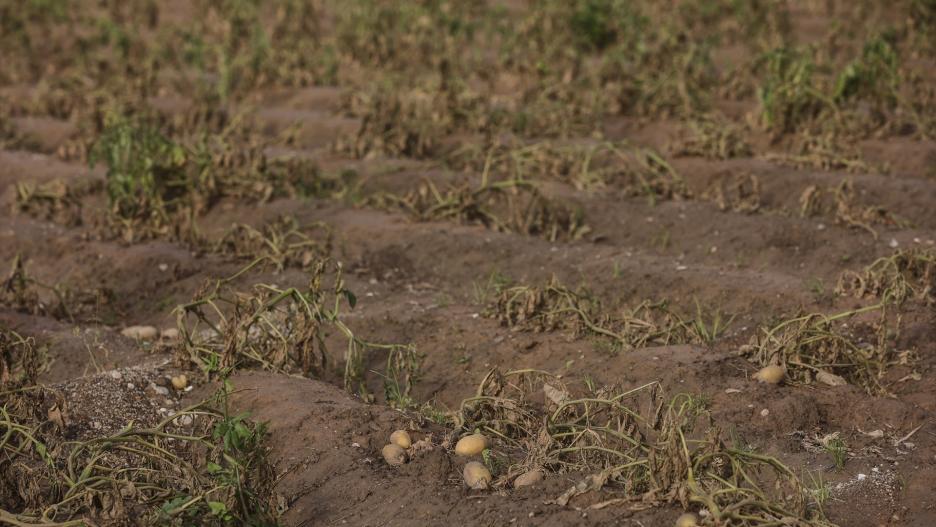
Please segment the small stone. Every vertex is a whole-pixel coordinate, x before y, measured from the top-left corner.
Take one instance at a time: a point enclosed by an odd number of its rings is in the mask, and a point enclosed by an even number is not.
[[[122,375],[119,371],[115,370],[111,370],[113,371],[108,372],[108,375],[115,380],[120,380],[122,379]]]
[[[761,417],[765,417],[769,416],[769,410],[765,408],[760,413]]]
[[[187,426],[193,424],[193,417],[188,414],[183,414],[174,420],[175,424],[179,426]]]
[[[531,470],[516,477],[513,483],[515,488],[518,488],[535,484],[543,479],[544,475],[541,470]]]
[[[165,387],[160,386],[152,385],[152,389],[156,394],[160,395],[164,395],[164,396],[169,394],[169,390]]]
[[[816,380],[830,386],[844,386],[849,383],[842,377],[823,370],[818,371],[816,374]]]

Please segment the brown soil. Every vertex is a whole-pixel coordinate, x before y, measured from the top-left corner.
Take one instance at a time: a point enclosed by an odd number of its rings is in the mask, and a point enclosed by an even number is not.
[[[587,240],[560,242],[444,222],[411,222],[402,214],[323,199],[278,199],[261,204],[223,203],[199,221],[204,235],[216,238],[234,221],[259,227],[287,213],[303,223],[325,221],[335,229],[335,257],[345,264],[348,285],[360,302],[342,319],[371,342],[411,342],[426,356],[414,399],[453,411],[490,369],[536,368],[572,378],[635,386],[658,380],[669,393],[690,392],[708,395],[714,419],[759,450],[778,457],[799,474],[818,473],[831,489],[825,512],[842,526],[936,525],[936,312],[931,305],[904,304],[898,349],[916,351],[920,376],[890,385],[895,397],[871,396],[858,386],[763,385],[750,378],[757,368],[736,353],[763,324],[799,312],[839,312],[871,302],[831,294],[842,270],[859,269],[896,249],[936,246],[935,142],[897,138],[876,139],[860,146],[870,162],[891,164],[889,173],[851,173],[792,167],[758,156],[720,161],[685,156],[672,161],[698,198],[721,177],[752,173],[762,182],[760,208],[755,214],[721,209],[712,200],[698,199],[654,203],[610,190],[587,191],[556,183],[555,192],[583,206],[592,232]],[[584,474],[562,474],[522,490],[471,491],[464,487],[449,428],[385,406],[380,376],[367,378],[377,401],[371,405],[341,390],[340,370],[317,380],[256,371],[237,372],[232,378],[235,407],[268,424],[270,455],[279,477],[275,492],[285,500],[285,526],[336,525],[670,525],[683,511],[674,506],[633,512],[621,507],[588,508],[615,495],[585,495],[565,507],[546,503],[576,483]],[[93,224],[66,225],[11,211],[14,184],[54,181],[104,181],[103,169],[57,158],[55,152],[78,132],[66,121],[47,117],[15,119],[14,127],[31,138],[30,149],[0,150],[0,263],[22,256],[31,277],[72,290],[107,292],[99,303],[86,304],[73,320],[0,306],[0,324],[46,345],[52,362],[40,381],[63,387],[76,434],[118,429],[130,420],[146,423],[211,391],[199,372],[188,372],[197,388],[177,401],[151,389],[167,383],[169,352],[120,336],[121,328],[137,324],[174,328],[173,306],[191,299],[207,280],[233,275],[244,263],[163,240],[129,244],[96,236]],[[735,316],[727,333],[710,346],[666,346],[611,353],[587,339],[576,339],[564,332],[524,332],[505,327],[487,315],[475,292],[495,271],[521,283],[542,284],[554,275],[569,285],[584,284],[607,303],[663,299],[687,314],[698,304]],[[279,90],[264,97],[257,110],[270,135],[294,123],[300,127],[295,150],[327,167],[355,167],[371,191],[408,189],[425,176],[458,179],[429,161],[343,158],[328,147],[339,134],[359,124],[338,112],[340,91],[333,87]],[[850,176],[864,201],[893,211],[907,223],[874,226],[878,235],[837,223],[833,216],[800,217],[798,198],[809,185],[833,186]],[[674,140],[680,127],[608,122],[606,137],[662,148]],[[409,429],[415,441],[427,438],[429,445],[401,467],[388,467],[379,453],[391,430]],[[308,279],[300,269],[267,270],[240,277],[234,284],[243,288],[261,282],[300,287]],[[853,454],[839,471],[813,440],[837,431]],[[385,353],[366,356],[366,370],[382,371]],[[91,192],[86,206],[103,203],[101,192]],[[164,111],[178,111],[178,103],[163,101]]]

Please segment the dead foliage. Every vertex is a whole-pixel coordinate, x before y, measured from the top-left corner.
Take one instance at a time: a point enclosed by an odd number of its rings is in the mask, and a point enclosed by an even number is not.
[[[13,208],[14,212],[25,214],[42,220],[51,221],[64,226],[76,226],[82,224],[82,198],[101,189],[102,185],[97,182],[89,182],[85,184],[69,185],[61,179],[56,179],[43,183],[37,183],[21,182],[16,184],[15,189],[16,193]]]
[[[610,341],[613,350],[626,350],[653,345],[664,345],[688,343],[709,343],[719,336],[730,322],[723,320],[720,311],[707,318],[699,306],[695,319],[684,319],[669,308],[665,302],[653,303],[646,301],[632,307],[607,308],[585,289],[572,290],[553,277],[548,283],[541,287],[519,285],[502,288],[488,313],[505,326],[533,331],[567,330],[572,338],[593,337]]]
[[[739,157],[750,157],[754,151],[745,136],[751,133],[742,126],[720,117],[705,116],[697,120],[691,122],[691,133],[670,146],[671,154],[678,156],[697,156],[712,159],[724,160]]]
[[[846,270],[840,275],[836,289],[837,293],[861,298],[869,297],[899,304],[912,299],[928,305],[936,305],[936,251],[928,249],[897,250],[893,255],[877,259],[861,271]]]
[[[456,131],[481,132],[492,126],[490,114],[483,106],[484,102],[474,93],[458,82],[453,82],[443,75],[439,81],[429,81],[429,86],[409,87],[395,80],[368,82],[366,88],[350,92],[346,97],[344,108],[349,115],[360,118],[361,123],[356,132],[337,139],[333,146],[335,150],[361,158],[370,155],[402,156],[416,158],[429,158],[440,153],[445,138]]]
[[[614,166],[615,159],[611,145],[601,142],[565,142],[548,140],[527,143],[499,141],[487,147],[467,145],[447,156],[446,163],[454,169],[484,174],[498,178],[528,181],[547,180],[557,180],[571,185],[578,190],[604,189],[614,178],[619,168]]]
[[[594,142],[574,143],[550,140],[551,141],[521,142],[498,141],[486,147],[467,146],[448,156],[447,161],[453,168],[481,173],[483,178],[523,181],[556,180],[569,184],[579,190],[610,189],[622,189],[624,194],[632,196],[646,196],[651,203],[675,199],[687,199],[692,196],[681,175],[658,153],[651,149],[633,146],[625,142]]]
[[[843,181],[834,188],[811,185],[804,190],[800,197],[800,215],[804,217],[819,216],[832,217],[836,223],[852,228],[859,228],[868,232],[877,240],[878,234],[875,225],[906,227],[908,222],[880,206],[858,204],[857,192],[851,179]]]
[[[742,350],[742,354],[759,366],[776,365],[785,368],[787,379],[797,383],[810,384],[816,382],[833,385],[848,383],[859,386],[872,395],[890,395],[889,386],[885,376],[890,366],[901,365],[913,366],[914,356],[910,351],[898,351],[894,348],[900,325],[900,316],[892,320],[884,303],[860,309],[831,315],[813,313],[790,318],[775,325],[763,327]],[[865,322],[856,315],[877,311],[878,321]]]
[[[686,509],[706,509],[702,525],[760,526],[781,523],[802,526],[831,526],[803,483],[779,460],[730,444],[708,414],[704,397],[681,394],[668,399],[656,383],[636,387],[608,386],[599,388],[586,381],[584,389],[573,390],[553,375],[535,370],[522,370],[503,373],[492,369],[482,381],[475,395],[463,401],[455,420],[465,430],[480,430],[496,440],[485,458],[494,461],[496,487],[507,487],[516,475],[532,469],[550,473],[585,472],[591,474],[550,502],[566,507],[580,494],[605,491],[608,497],[590,507],[622,506],[636,511],[674,502]]]
[[[356,304],[356,296],[344,286],[341,265],[324,258],[309,267],[309,282],[305,288],[281,288],[268,284],[257,284],[247,291],[237,291],[231,286],[233,282],[254,268],[263,264],[265,259],[260,257],[231,277],[207,283],[194,297],[192,301],[175,308],[181,341],[175,347],[175,356],[178,363],[195,365],[209,376],[244,367],[259,367],[272,371],[324,377],[333,373],[332,362],[338,362],[328,351],[325,340],[334,332],[347,343],[343,358],[343,375],[345,387],[367,397],[369,393],[365,381],[365,365],[371,362],[370,353],[386,353],[388,376],[384,381],[405,398],[418,376],[419,356],[412,345],[374,343],[361,339],[341,320],[342,305],[345,301],[352,310]]]
[[[35,340],[31,337],[24,337],[13,331],[0,326],[0,387],[5,391],[35,384],[38,375],[49,365],[44,348],[36,345]]]
[[[9,275],[0,284],[0,305],[19,312],[35,315],[51,316],[57,319],[65,319],[73,322],[77,320],[92,320],[108,305],[113,301],[113,292],[105,288],[68,287],[62,284],[48,284],[35,278],[27,272],[25,261],[20,255],[15,255]]]
[[[272,138],[260,134],[253,122],[242,115],[225,120],[218,131],[201,128],[191,131],[178,131],[173,123],[167,124],[142,114],[131,118],[118,113],[109,113],[102,133],[91,149],[90,160],[92,165],[102,161],[107,167],[106,187],[109,204],[109,213],[104,224],[104,230],[129,242],[156,237],[173,239],[197,245],[202,241],[197,228],[197,219],[223,199],[234,199],[249,202],[265,202],[275,197],[316,195],[326,187],[315,164],[300,157],[270,158],[266,153],[270,147],[288,142],[289,134]]]
[[[760,180],[755,174],[743,173],[738,174],[730,173],[718,177],[705,192],[702,197],[714,202],[720,210],[746,214],[753,214],[761,209],[761,187]]]
[[[456,185],[442,192],[430,180],[425,180],[418,188],[403,195],[383,194],[372,197],[370,201],[380,207],[402,210],[415,221],[450,221],[462,224],[477,224],[501,232],[512,232],[544,238],[551,241],[581,239],[592,231],[585,223],[583,211],[546,196],[533,184],[525,181],[510,180],[491,182],[484,181],[476,188],[466,185]]]
[[[306,268],[312,263],[328,257],[332,247],[332,230],[327,224],[320,222],[300,226],[299,222],[291,216],[281,216],[276,220],[266,224],[258,229],[246,224],[235,224],[215,243],[213,251],[220,254],[227,255],[240,260],[262,259],[264,264],[271,265],[278,271],[291,267]]]
[[[887,173],[887,167],[871,166],[863,160],[860,149],[854,146],[849,146],[846,141],[830,133],[816,134],[806,131],[798,135],[790,148],[790,152],[782,153],[770,153],[763,156],[765,159],[798,168],[809,168],[827,171],[842,170],[854,173]]]
[[[91,525],[181,525],[196,522],[200,525],[275,525],[274,474],[265,457],[265,426],[227,413],[226,393],[185,409],[150,426],[130,422],[118,432],[79,440],[69,433],[69,406],[64,393],[55,387],[33,387],[27,390],[0,393],[0,426],[6,431],[0,441],[0,522],[12,525],[78,526]]]

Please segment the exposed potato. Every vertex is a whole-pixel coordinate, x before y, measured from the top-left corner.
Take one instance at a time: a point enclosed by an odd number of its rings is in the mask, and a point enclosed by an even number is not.
[[[174,328],[168,328],[162,330],[160,334],[161,339],[169,341],[175,341],[179,339],[179,333],[178,329]]]
[[[530,470],[516,477],[513,482],[514,487],[517,488],[531,485],[541,481],[544,477],[542,470]]]
[[[844,386],[848,384],[847,380],[840,376],[826,371],[825,370],[821,370],[816,373],[816,380],[830,386]]]
[[[761,369],[752,377],[762,383],[775,384],[779,384],[784,379],[785,371],[782,366],[774,365],[770,365]]]
[[[148,341],[156,339],[159,334],[159,330],[152,326],[130,326],[125,328],[120,332],[123,336],[139,340]]]
[[[399,446],[404,449],[408,449],[412,445],[412,441],[410,436],[408,432],[404,430],[395,430],[390,436],[390,442]]]
[[[456,444],[455,449],[455,453],[462,456],[471,456],[480,454],[488,445],[488,439],[482,434],[476,433],[461,438]]]
[[[189,383],[186,374],[181,374],[177,376],[173,376],[171,379],[172,386],[177,390],[183,390],[187,387]]]
[[[698,519],[696,515],[692,513],[685,513],[678,517],[675,523],[675,527],[698,527]]]
[[[492,475],[485,465],[476,461],[471,461],[466,464],[463,471],[463,476],[466,484],[472,489],[487,489],[492,479]]]
[[[392,443],[383,447],[382,454],[385,460],[389,465],[396,466],[404,464],[407,460],[407,455],[404,449],[398,445]]]

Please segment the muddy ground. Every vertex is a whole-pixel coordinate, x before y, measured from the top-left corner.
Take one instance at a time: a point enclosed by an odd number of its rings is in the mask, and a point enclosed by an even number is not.
[[[358,201],[315,197],[274,197],[263,201],[222,200],[198,218],[201,236],[216,240],[236,221],[259,228],[287,214],[302,224],[326,222],[333,232],[332,258],[343,263],[347,288],[356,295],[357,305],[340,316],[359,336],[373,342],[413,343],[423,360],[409,410],[391,409],[381,384],[386,352],[377,350],[363,357],[371,402],[343,389],[340,333],[329,332],[331,366],[311,377],[248,368],[231,374],[233,406],[270,427],[267,437],[282,525],[634,525],[671,525],[684,509],[675,502],[637,511],[625,506],[591,507],[619,494],[612,488],[579,496],[563,507],[551,501],[587,475],[577,470],[551,474],[542,482],[523,489],[468,490],[461,479],[461,460],[452,453],[452,423],[434,423],[418,410],[426,403],[441,413],[456,411],[490,370],[542,369],[574,383],[589,377],[595,384],[635,387],[656,381],[668,393],[704,394],[714,421],[762,453],[776,456],[805,480],[818,477],[829,493],[823,507],[830,521],[843,526],[936,525],[936,311],[926,302],[907,301],[891,313],[901,317],[900,333],[887,345],[913,354],[914,362],[896,365],[881,377],[887,393],[871,393],[856,384],[759,383],[751,377],[761,367],[738,353],[764,326],[800,313],[837,313],[873,304],[875,300],[836,293],[840,275],[904,249],[932,250],[936,242],[936,140],[895,134],[854,144],[868,166],[888,165],[887,172],[791,166],[765,154],[774,146],[766,132],[750,131],[756,151],[724,160],[669,153],[666,158],[687,184],[689,197],[652,202],[611,185],[581,189],[561,180],[547,183],[548,193],[580,207],[591,230],[578,240],[556,240],[442,220],[415,221],[405,213]],[[108,206],[102,189],[107,167],[59,155],[81,132],[70,119],[22,112],[7,120],[16,134],[29,139],[0,149],[0,263],[21,258],[34,281],[89,293],[73,313],[0,305],[0,326],[36,340],[50,359],[38,382],[63,388],[68,419],[88,430],[115,433],[130,419],[155,419],[161,410],[193,404],[217,387],[217,377],[175,359],[173,347],[122,336],[127,326],[176,327],[175,306],[190,301],[207,281],[234,275],[246,262],[163,237],[132,242],[103,235],[94,221],[69,222],[16,210],[16,185],[61,181],[95,189],[80,197],[85,215]],[[665,300],[683,315],[720,313],[731,324],[712,341],[611,349],[596,338],[561,329],[538,331],[506,325],[492,313],[496,276],[518,284],[542,285],[554,277],[571,286],[583,285],[606,305],[635,305],[644,299]],[[342,91],[338,86],[274,87],[255,94],[249,103],[268,137],[294,125],[299,130],[288,154],[308,157],[325,170],[355,169],[368,193],[411,190],[427,177],[436,182],[473,181],[477,174],[445,168],[438,160],[376,154],[360,158],[335,151],[333,142],[362,123],[342,110]],[[873,224],[873,232],[826,215],[800,215],[800,198],[810,185],[833,186],[852,180],[860,202],[896,213],[902,221]],[[676,119],[609,116],[599,126],[602,139],[669,152],[686,127]],[[760,182],[757,210],[721,206],[710,196],[714,183],[754,175]],[[435,446],[400,467],[387,466],[380,453],[391,431],[401,428]],[[232,286],[245,290],[257,283],[303,288],[309,277],[301,265],[283,269],[259,268],[237,277]],[[812,440],[838,432],[850,451],[843,467]],[[153,96],[150,104],[169,116],[189,111],[184,95]],[[166,377],[185,372],[195,389],[165,396]],[[116,391],[114,407],[133,406],[133,416],[110,416],[100,402]],[[33,85],[3,86],[6,100],[27,97]],[[725,111],[743,115],[757,105],[749,100]],[[42,288],[39,303],[51,307],[57,299]]]

